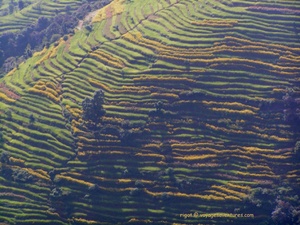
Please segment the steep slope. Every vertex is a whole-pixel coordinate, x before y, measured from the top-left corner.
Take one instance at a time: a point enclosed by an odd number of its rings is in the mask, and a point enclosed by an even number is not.
[[[0,117],[3,142],[1,148],[0,221],[12,224],[141,224],[145,223],[160,224],[256,224],[271,221],[271,214],[279,199],[295,207],[299,203],[295,196],[299,188],[299,160],[295,159],[294,146],[299,137],[297,108],[299,104],[299,62],[300,44],[298,36],[300,4],[294,1],[256,1],[136,0],[116,0],[97,12],[90,25],[38,53],[13,70],[0,80]],[[83,102],[99,89],[103,90],[105,114],[97,124],[87,120]],[[248,214],[237,218],[218,213],[235,213]],[[213,218],[204,218],[202,214],[214,214]]]

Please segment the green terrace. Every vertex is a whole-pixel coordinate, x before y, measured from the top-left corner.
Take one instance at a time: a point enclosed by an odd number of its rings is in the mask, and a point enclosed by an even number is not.
[[[1,16],[0,29],[0,34],[4,32],[13,32],[18,31],[31,24],[36,21],[42,15],[48,17],[52,17],[56,14],[61,13],[66,13],[76,9],[81,4],[81,1],[57,1],[47,0],[37,1],[35,0],[30,2],[22,1],[18,1],[24,3],[23,7],[17,2],[12,1],[12,3],[8,1],[2,1],[2,6],[0,9],[0,14],[8,13],[4,16]]]
[[[298,201],[291,197],[297,194],[300,176],[293,149],[299,137],[299,131],[283,119],[286,105],[282,97],[288,94],[299,97],[300,91],[296,84],[300,72],[299,63],[300,44],[294,27],[299,25],[296,19],[300,6],[296,1],[245,1],[163,0],[159,1],[115,0],[95,13],[90,23],[38,52],[0,79],[0,129],[3,141],[0,145],[1,162],[0,175],[0,222],[12,224],[186,224],[244,224],[263,223],[271,218],[277,197],[296,205]],[[67,9],[71,11],[80,5],[80,1],[45,1],[35,3],[0,20],[0,32],[15,31],[34,21],[42,14],[50,17]],[[254,219],[244,218],[190,218],[184,219],[180,214],[193,212],[210,213],[234,213],[238,207],[242,213],[254,213]],[[95,119],[89,116],[85,100],[89,98],[93,103],[97,89],[103,91],[101,109],[106,113]],[[9,2],[3,1],[1,12],[8,6]]]

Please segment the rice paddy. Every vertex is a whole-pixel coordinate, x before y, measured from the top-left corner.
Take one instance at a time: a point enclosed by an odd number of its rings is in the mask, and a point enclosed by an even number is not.
[[[117,0],[96,12],[90,25],[93,30],[80,29],[66,41],[62,40],[30,58],[0,79],[0,129],[3,134],[3,143],[0,147],[0,153],[9,155],[8,160],[1,160],[0,181],[0,222],[11,224],[222,224],[259,224],[269,220],[274,209],[269,207],[267,201],[275,201],[278,195],[283,199],[295,195],[299,186],[299,161],[295,160],[294,147],[300,133],[283,119],[283,96],[292,92],[299,98],[299,63],[300,45],[298,32],[300,4],[294,1],[268,1],[190,0]],[[83,118],[83,100],[99,89],[104,90],[106,112],[97,128],[91,129]],[[39,13],[35,5],[8,17],[0,23],[1,30],[8,26],[10,31],[19,29],[24,24],[18,23],[28,14]],[[52,14],[68,5],[77,5],[80,1],[42,1],[40,7],[45,15]],[[204,214],[233,213],[254,214],[253,218],[243,217],[239,218],[221,217],[210,218],[181,215],[195,213]],[[276,193],[267,195],[258,204],[251,194],[259,188]],[[279,189],[283,186],[293,187],[281,195]]]

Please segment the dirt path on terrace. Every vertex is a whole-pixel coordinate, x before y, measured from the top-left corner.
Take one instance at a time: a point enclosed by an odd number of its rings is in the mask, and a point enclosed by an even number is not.
[[[96,16],[96,15],[99,10],[94,10],[96,11],[91,12],[86,16],[85,17],[83,20],[79,20],[77,27],[78,31],[79,29],[80,31],[85,23],[90,23],[93,17]]]

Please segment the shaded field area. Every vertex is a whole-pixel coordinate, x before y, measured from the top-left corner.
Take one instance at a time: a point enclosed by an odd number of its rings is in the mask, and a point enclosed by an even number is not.
[[[221,224],[257,224],[296,223],[299,218],[299,179],[300,125],[299,104],[300,63],[299,20],[300,4],[294,1],[160,0],[116,0],[92,14],[76,32],[35,53],[0,79],[0,152],[1,156],[0,179],[0,222],[11,224]],[[238,217],[220,216],[220,213],[245,215]],[[215,215],[210,218],[199,216],[204,214]],[[101,104],[95,103],[98,92]],[[43,8],[50,7],[50,0]]]

